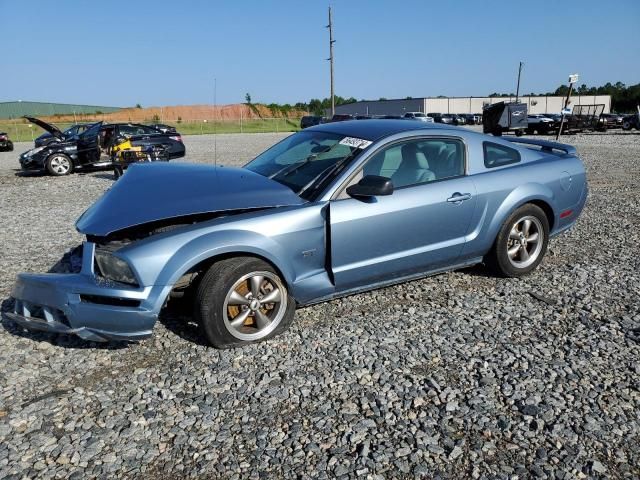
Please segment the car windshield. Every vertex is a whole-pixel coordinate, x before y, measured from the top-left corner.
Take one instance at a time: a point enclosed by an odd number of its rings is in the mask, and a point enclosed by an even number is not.
[[[336,174],[364,148],[372,142],[332,133],[311,131],[303,131],[290,136],[261,154],[244,167],[276,181],[290,188],[296,193],[304,197],[316,186],[324,183],[327,178]]]
[[[71,137],[82,134],[87,128],[87,124],[81,124],[79,125],[74,125],[64,131],[63,134],[67,137]]]

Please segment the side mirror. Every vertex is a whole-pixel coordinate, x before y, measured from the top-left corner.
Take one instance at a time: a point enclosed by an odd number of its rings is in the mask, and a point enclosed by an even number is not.
[[[346,191],[349,196],[354,197],[366,197],[383,196],[392,195],[394,188],[390,178],[374,175],[365,176],[356,184],[349,186]]]

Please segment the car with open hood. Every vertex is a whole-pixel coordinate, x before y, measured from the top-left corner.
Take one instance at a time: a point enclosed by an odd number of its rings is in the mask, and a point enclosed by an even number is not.
[[[34,142],[35,147],[41,147],[53,142],[57,142],[67,138],[71,138],[79,135],[85,131],[91,124],[74,124],[65,130],[61,132],[63,134],[55,136],[47,131],[35,139]]]
[[[67,175],[77,170],[112,166],[111,147],[128,139],[133,147],[147,147],[162,146],[167,153],[166,160],[183,157],[185,153],[185,148],[180,134],[176,132],[163,132],[155,128],[140,124],[122,123],[105,124],[101,122],[85,125],[83,132],[67,135],[56,126],[37,118],[31,117],[24,117],[31,122],[39,126],[57,140],[29,150],[20,155],[19,160],[23,171],[47,172],[52,175],[57,176]]]
[[[19,274],[12,292],[15,307],[4,315],[24,328],[77,335],[88,340],[136,340],[149,337],[163,307],[175,297],[193,300],[187,308],[211,345],[224,348],[265,340],[285,330],[294,318],[294,308],[484,262],[499,275],[517,278],[534,270],[542,262],[549,240],[574,225],[588,196],[584,167],[573,146],[539,140],[519,139],[506,140],[451,126],[419,122],[373,119],[330,123],[311,127],[285,138],[242,168],[176,163],[136,164],[76,221],[76,229],[86,237],[82,247],[75,250],[71,273]]]

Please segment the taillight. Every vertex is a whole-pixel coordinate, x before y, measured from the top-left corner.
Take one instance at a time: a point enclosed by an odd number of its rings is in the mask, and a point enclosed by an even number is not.
[[[6,135],[0,135],[0,140],[5,140],[7,139]]]
[[[170,136],[169,138],[175,141],[182,142],[181,136]]]

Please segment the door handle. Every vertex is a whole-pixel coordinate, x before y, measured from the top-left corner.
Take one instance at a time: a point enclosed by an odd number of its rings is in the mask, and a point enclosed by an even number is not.
[[[462,194],[462,193],[457,192],[447,199],[447,202],[451,203],[458,204],[464,201],[471,199],[472,197],[470,193],[466,193]]]

